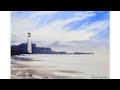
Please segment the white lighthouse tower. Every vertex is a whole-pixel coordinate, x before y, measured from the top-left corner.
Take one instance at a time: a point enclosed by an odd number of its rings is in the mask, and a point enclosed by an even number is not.
[[[27,42],[27,53],[30,54],[32,53],[32,49],[31,40],[31,33],[28,33]]]

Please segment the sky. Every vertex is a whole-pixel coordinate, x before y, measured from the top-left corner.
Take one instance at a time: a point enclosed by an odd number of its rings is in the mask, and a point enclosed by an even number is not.
[[[12,27],[11,34],[11,44],[15,44],[26,43],[27,39],[27,35],[29,31],[30,32],[32,37],[31,38],[32,42],[37,44],[37,46],[42,47],[50,47],[54,50],[65,51],[69,52],[80,51],[84,51],[90,52],[88,51],[98,52],[96,51],[102,52],[106,52],[106,50],[109,50],[109,37],[110,29],[109,25],[110,21],[109,11],[12,11],[11,16],[11,20],[12,24],[11,29]]]

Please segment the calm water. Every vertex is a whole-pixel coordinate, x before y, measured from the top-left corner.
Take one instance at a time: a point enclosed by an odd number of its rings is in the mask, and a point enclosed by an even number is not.
[[[50,68],[55,70],[57,71],[53,73],[56,75],[69,76],[75,78],[109,78],[109,55],[102,54],[100,55],[96,54],[92,55],[58,55],[42,54],[33,54],[29,55],[25,55],[17,56],[19,58],[26,60],[33,60],[34,62],[29,63],[32,67],[32,65],[35,66],[43,66],[47,68]]]

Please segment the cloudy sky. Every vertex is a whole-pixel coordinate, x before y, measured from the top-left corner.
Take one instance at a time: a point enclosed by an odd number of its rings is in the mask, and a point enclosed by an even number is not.
[[[14,44],[26,43],[27,39],[27,33],[30,32],[32,36],[32,42],[37,44],[38,46],[43,47],[50,47],[55,50],[66,51],[70,52],[75,51],[92,51],[94,52],[99,51],[103,52],[108,49],[109,49],[109,34],[110,30],[109,25],[110,20],[109,19],[109,11],[13,11],[11,15],[12,19],[11,20],[12,24],[11,39],[11,43]]]

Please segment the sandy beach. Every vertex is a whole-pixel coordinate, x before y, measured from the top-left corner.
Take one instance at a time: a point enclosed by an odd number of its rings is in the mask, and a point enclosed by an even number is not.
[[[69,77],[63,76],[58,76],[54,75],[53,71],[54,73],[55,71],[55,70],[47,68],[48,67],[38,66],[31,66],[27,63],[33,63],[30,61],[26,62],[22,61],[23,62],[21,63],[22,62],[13,61],[12,64],[11,78],[14,79],[66,79]],[[22,64],[22,63],[26,63],[24,64]]]
[[[99,55],[99,58],[98,55],[47,55],[43,54],[33,55],[29,55],[25,54],[27,55],[22,55],[11,57],[11,78],[14,79],[108,79],[109,77],[109,56],[104,55],[104,56]]]

